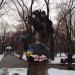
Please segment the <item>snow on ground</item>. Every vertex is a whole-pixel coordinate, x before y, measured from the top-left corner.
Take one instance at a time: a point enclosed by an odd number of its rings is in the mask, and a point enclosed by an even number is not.
[[[60,58],[60,53],[57,53],[57,54],[53,61],[48,60],[51,62],[49,63],[55,64],[59,64],[61,59],[63,59],[67,58],[67,55],[65,53],[61,53],[61,57]],[[26,55],[24,53],[22,58],[25,60],[27,60]],[[0,55],[0,61],[3,59],[4,55]],[[14,55],[18,57],[19,57],[21,56],[15,53]],[[75,56],[74,54],[72,58],[75,58]],[[74,63],[73,62],[73,64],[74,64]]]
[[[61,57],[60,58],[60,53],[57,53],[57,54],[53,61],[51,61],[52,64],[57,63],[55,64],[59,64],[61,59],[63,59],[67,58],[67,55],[65,53],[61,53]]]
[[[48,63],[55,64],[59,64],[62,58],[63,59],[67,58],[67,55],[65,53],[61,53],[61,57],[60,58],[60,53],[57,53],[57,54],[53,61],[52,60],[48,60],[51,62]],[[25,60],[27,60],[25,53],[22,58]],[[18,57],[21,57],[17,54],[14,54]],[[72,58],[75,58],[75,55],[73,55]],[[73,64],[74,64],[74,63],[73,62]]]
[[[6,72],[7,74],[8,75],[13,75],[14,73],[18,73],[20,75],[27,75],[27,68],[8,68],[8,69],[4,71],[5,68],[1,68],[3,69],[0,69],[0,75],[2,75],[2,73]]]
[[[4,55],[2,53],[0,56],[0,61],[3,59]]]
[[[23,54],[22,58],[25,60],[27,60],[27,59],[25,54]],[[14,55],[18,57],[19,57],[21,56],[15,53]]]
[[[75,58],[75,55],[73,55],[72,58]]]
[[[65,53],[61,53],[61,57],[60,58],[60,53],[58,53],[52,62],[51,60],[50,63],[55,64],[53,63],[59,64],[61,59],[63,59],[67,58],[67,54],[66,56]],[[25,60],[27,60],[25,53],[22,58]],[[19,57],[21,56],[15,53],[15,56]],[[74,57],[75,59],[75,56]]]
[[[48,70],[48,74],[51,75],[75,75],[75,71],[69,70],[64,70],[54,69],[52,68]]]
[[[61,53],[61,57],[60,58],[60,53],[57,53],[57,54],[53,61],[48,60],[51,62],[49,63],[55,64],[53,63],[58,64],[59,64],[61,59],[63,59],[67,58],[67,55],[65,53]],[[0,61],[3,59],[4,55],[1,54],[0,57]],[[22,58],[25,60],[27,60],[25,53]],[[21,56],[15,53],[14,55],[18,57],[19,57]],[[75,55],[73,55],[72,58],[75,58]],[[74,63],[73,62],[73,64],[74,64]]]
[[[75,75],[75,71],[73,70],[74,71],[70,70],[63,70],[51,68],[49,69],[48,70],[48,75]],[[27,75],[27,68],[8,68],[8,74],[6,75],[13,75],[13,73],[19,73],[19,75]],[[50,62],[53,63],[60,63],[60,59],[63,58],[63,59],[67,58],[67,54],[66,56],[65,53],[62,53],[60,58],[60,56],[59,52],[54,59],[55,60]],[[3,59],[4,55],[0,55],[0,61]],[[0,69],[0,75],[1,75],[2,71],[3,73],[3,69],[4,68]],[[25,55],[23,55],[23,59],[26,60],[27,60]],[[18,57],[20,56],[18,54],[14,54]],[[75,55],[73,55],[73,58],[75,58]]]
[[[13,73],[19,73],[19,75],[27,75],[27,68],[16,68],[18,69],[14,68],[16,69],[10,68],[12,69],[8,69],[9,74],[7,75],[13,75]]]
[[[63,57],[68,56],[64,53],[61,53],[62,58]],[[60,53],[56,53],[58,54],[55,56],[60,57]]]
[[[70,70],[63,70],[51,68],[49,69],[48,70],[48,75],[75,75],[75,71],[73,70],[74,71]],[[8,68],[8,74],[6,75],[13,75],[14,73],[18,73],[20,75],[27,75],[27,68]],[[3,69],[0,69],[0,75],[2,75],[3,71]]]
[[[68,57],[64,54],[66,53],[61,53],[61,57],[60,58],[60,53],[58,53],[52,62],[51,60],[50,63],[54,63],[52,64],[56,63],[60,63],[61,58],[64,59]],[[25,60],[27,60],[25,53],[22,58]],[[15,53],[15,56],[19,57],[21,56]],[[74,55],[74,57],[75,57],[75,56]]]
[[[55,64],[59,64],[61,59],[62,58],[63,59],[67,58],[65,57],[55,57],[53,61],[52,61],[49,63]]]
[[[61,53],[61,57],[60,58],[60,53],[57,53],[57,54],[53,61],[51,61],[52,64],[57,63],[55,64],[59,64],[62,58],[63,60],[68,57],[67,56],[65,53]],[[75,54],[71,57],[74,58],[75,58]],[[75,64],[75,63],[71,63],[74,64]]]

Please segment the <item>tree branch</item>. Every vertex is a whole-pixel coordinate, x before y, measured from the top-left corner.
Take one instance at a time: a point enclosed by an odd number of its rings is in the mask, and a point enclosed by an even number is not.
[[[1,7],[4,1],[5,0],[2,0],[0,4],[0,8]]]

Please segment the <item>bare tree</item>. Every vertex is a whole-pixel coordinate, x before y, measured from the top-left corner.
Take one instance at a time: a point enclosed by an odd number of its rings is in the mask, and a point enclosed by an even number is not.
[[[30,27],[30,26],[27,21],[29,15],[32,15],[32,6],[34,2],[34,0],[31,0],[31,4],[29,8],[27,6],[25,3],[27,3],[23,0],[14,0],[16,1],[12,0],[11,0],[14,4],[16,8],[22,22],[24,22],[24,26],[25,24],[24,28],[25,26],[28,32]]]
[[[60,8],[59,6],[60,10],[59,15],[59,20],[58,24],[57,31],[61,28],[59,27],[62,26],[63,31],[66,35],[65,34],[66,40],[66,44],[68,56],[69,61],[68,62],[70,68],[71,66],[72,60],[73,50],[72,41],[73,35],[72,37],[73,33],[73,27],[72,29],[73,25],[73,18],[74,14],[73,14],[75,9],[74,2],[74,0],[70,0],[70,1],[66,3],[62,3],[60,6],[59,4]],[[64,7],[63,8],[63,6],[64,6]]]
[[[0,10],[2,8],[5,3],[4,0],[1,0],[0,3]]]
[[[5,45],[6,47],[5,43],[7,34],[9,30],[9,25],[3,18],[2,21],[0,25],[0,31],[2,38],[1,40],[2,44],[1,43],[2,47],[1,45],[2,49],[2,52],[5,53]]]
[[[3,24],[2,23],[0,24],[0,33],[1,33],[2,37],[1,37],[1,51],[3,52],[4,50],[3,48],[5,47],[3,45],[4,45],[4,40],[5,40],[5,37],[3,35],[5,35],[5,28],[3,29],[2,25],[3,26]],[[1,11],[6,3],[6,1],[5,0],[0,0],[0,19],[2,15],[4,15],[4,13]],[[3,48],[2,47],[3,47]]]
[[[74,8],[75,8],[73,3],[75,2],[72,0],[70,0],[69,4],[65,3],[61,4],[64,5],[64,8],[61,7],[61,9],[60,14],[59,12],[60,17],[57,30],[58,30],[59,26],[62,25],[63,25],[63,27],[67,28],[65,30],[67,31],[65,31],[67,35],[67,40],[69,40],[71,42],[72,29],[72,19],[73,13],[72,15]],[[69,44],[69,43],[68,42],[68,44]]]
[[[1,0],[0,3],[0,10],[3,8],[6,3],[6,1],[5,0]],[[3,15],[5,14],[0,12],[0,17]]]
[[[44,0],[46,4],[47,11],[47,15],[49,18],[49,1],[51,0]]]

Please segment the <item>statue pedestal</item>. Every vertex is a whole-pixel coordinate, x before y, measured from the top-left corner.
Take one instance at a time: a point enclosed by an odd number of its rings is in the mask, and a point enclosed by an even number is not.
[[[40,63],[29,63],[28,68],[27,75],[48,75],[48,69],[46,64]]]

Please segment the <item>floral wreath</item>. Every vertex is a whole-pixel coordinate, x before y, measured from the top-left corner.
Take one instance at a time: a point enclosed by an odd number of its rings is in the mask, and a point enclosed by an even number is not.
[[[28,51],[27,50],[26,55],[28,58],[31,57],[32,57],[34,62],[42,62],[46,60],[47,60],[47,55],[46,57],[43,53],[42,55],[34,54],[30,51]]]

